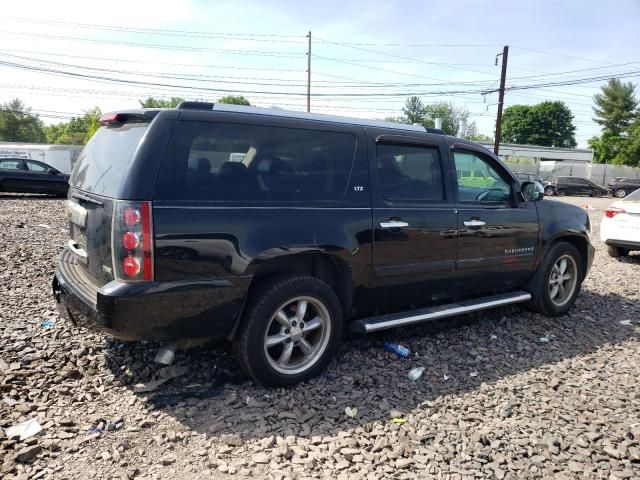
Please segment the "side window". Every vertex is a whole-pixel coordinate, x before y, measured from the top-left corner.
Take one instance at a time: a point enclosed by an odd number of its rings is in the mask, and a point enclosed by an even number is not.
[[[476,152],[459,150],[454,152],[454,159],[456,168],[459,198],[460,202],[479,203],[510,203],[512,198],[512,185],[508,178],[504,177],[505,174],[493,166],[491,160]]]
[[[441,201],[445,199],[441,160],[437,148],[405,145],[378,144],[376,152],[377,158],[377,168],[380,194],[385,200],[394,201]]]
[[[181,122],[177,128],[166,158],[163,162],[156,194],[159,199],[205,200],[290,201],[333,200],[344,197],[354,158],[356,142],[354,135],[344,133],[277,127],[227,124]]]
[[[32,162],[26,161],[27,169],[30,171],[41,173],[47,172],[47,168],[45,166]]]
[[[0,160],[0,169],[17,170],[22,170],[21,163],[23,163],[19,160]]]

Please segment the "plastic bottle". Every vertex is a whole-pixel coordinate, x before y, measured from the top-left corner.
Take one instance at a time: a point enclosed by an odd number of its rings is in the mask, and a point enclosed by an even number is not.
[[[418,367],[411,369],[408,373],[408,378],[413,381],[414,381],[420,378],[424,372],[425,371],[425,367]]]
[[[408,358],[411,354],[411,350],[407,347],[393,342],[385,341],[383,345],[384,349],[397,355],[403,358]]]

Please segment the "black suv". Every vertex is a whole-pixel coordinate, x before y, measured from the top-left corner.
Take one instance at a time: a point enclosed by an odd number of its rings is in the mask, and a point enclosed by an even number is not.
[[[162,340],[228,338],[245,373],[266,385],[288,385],[318,374],[335,355],[346,323],[355,332],[371,332],[518,302],[547,315],[561,315],[572,306],[593,260],[588,214],[581,208],[544,200],[534,183],[521,183],[495,155],[479,145],[416,126],[229,105],[188,103],[176,109],[123,111],[101,117],[102,126],[82,152],[72,172],[68,202],[71,240],[60,255],[52,289],[62,313],[76,324],[102,329],[117,338]]]
[[[611,194],[619,198],[623,198],[634,191],[640,189],[640,178],[618,178],[608,183]]]
[[[599,197],[603,195],[607,195],[610,192],[605,188],[587,179],[579,177],[558,177],[546,183],[544,189],[544,193],[549,196],[554,195],[562,196],[567,195],[587,195],[593,197]]]

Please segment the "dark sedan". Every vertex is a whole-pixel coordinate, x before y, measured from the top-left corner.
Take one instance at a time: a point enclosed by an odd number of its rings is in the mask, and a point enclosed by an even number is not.
[[[4,158],[0,160],[0,192],[29,193],[38,193],[62,196],[66,196],[68,189],[68,184],[69,176],[42,162],[27,159]]]
[[[608,189],[605,188],[587,179],[579,177],[558,177],[546,183],[544,189],[545,195],[556,195],[560,196],[567,195],[586,195],[594,197],[600,197],[609,193]]]
[[[612,194],[613,195],[619,198],[623,198],[634,191],[640,188],[640,178],[616,178],[609,182],[608,185]]]

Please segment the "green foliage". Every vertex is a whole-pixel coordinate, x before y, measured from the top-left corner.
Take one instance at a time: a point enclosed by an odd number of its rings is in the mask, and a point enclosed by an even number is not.
[[[25,106],[20,99],[16,98],[7,103],[0,105],[0,141],[35,143],[41,143],[45,142],[44,124],[37,115],[31,113],[31,109]]]
[[[223,97],[218,100],[218,103],[240,105],[249,106],[251,105],[248,99],[247,99],[243,96],[238,96],[228,95]]]
[[[630,126],[637,114],[638,103],[635,97],[635,86],[632,82],[624,83],[617,79],[611,79],[606,84],[601,87],[601,93],[596,94],[593,98],[596,105],[593,108],[595,115],[594,121],[603,127],[604,130],[610,132],[615,135],[621,134]]]
[[[559,147],[576,147],[575,134],[576,129],[573,123],[573,115],[568,107],[562,101],[546,101],[535,105],[515,105],[507,108],[503,114],[502,135],[502,141],[506,143],[524,144]]]
[[[184,99],[180,97],[172,97],[168,100],[161,99],[153,97],[148,97],[144,100],[139,100],[140,106],[143,108],[174,108],[178,106]]]
[[[589,140],[589,146],[594,150],[594,163],[606,163],[631,166],[640,167],[640,116],[623,132],[622,136],[605,129],[600,137],[595,137]]]
[[[404,118],[404,123],[412,124],[417,123],[422,123],[425,117],[425,107],[423,103],[420,98],[416,96],[412,96],[407,99],[405,103],[405,107],[403,108]]]
[[[45,127],[46,141],[53,144],[61,144],[82,145],[87,143],[95,132],[100,127],[99,122],[99,118],[101,115],[101,111],[97,106],[85,112],[82,117],[74,117],[68,122],[60,123]]]

